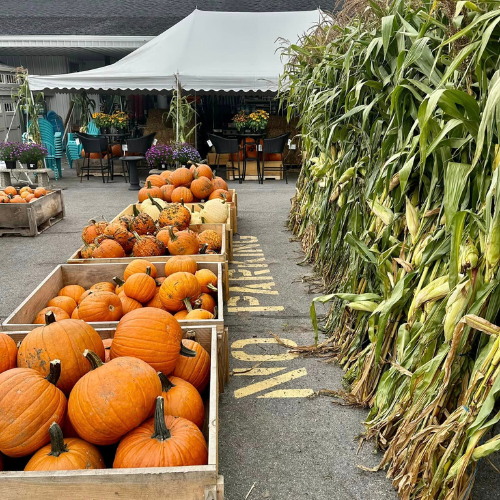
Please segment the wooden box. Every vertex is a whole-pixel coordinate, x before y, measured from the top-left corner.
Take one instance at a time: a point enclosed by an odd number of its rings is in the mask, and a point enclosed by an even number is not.
[[[47,306],[47,302],[57,295],[62,287],[72,284],[80,285],[87,289],[97,282],[104,281],[111,281],[114,276],[122,277],[127,263],[114,264],[104,263],[95,263],[91,264],[63,264],[56,267],[45,279],[15,310],[4,322],[2,326],[4,331],[30,331],[40,326],[32,322],[38,312]],[[219,285],[217,295],[217,318],[210,320],[181,320],[179,324],[200,326],[215,325],[220,333],[224,328],[223,287]],[[198,264],[199,269],[209,269],[217,275],[219,283],[222,283],[222,263],[216,263],[203,262]],[[117,322],[90,322],[95,329],[102,328],[116,328]],[[164,269],[164,263],[153,260],[159,277],[165,276]]]
[[[151,499],[160,500],[224,500],[223,478],[218,473],[218,396],[225,380],[222,338],[218,343],[218,336],[215,326],[209,327],[183,327],[186,336],[193,337],[211,354],[211,376],[210,383],[204,394],[206,417],[203,431],[208,445],[208,465],[198,466],[154,468],[84,470],[48,472],[0,472],[0,488],[2,500],[18,500],[24,498],[35,500],[44,500],[50,498],[82,500],[86,499],[113,500],[119,499],[126,500]],[[103,339],[114,337],[114,329],[97,330]],[[27,332],[18,332],[10,334],[16,342],[22,340]]]
[[[0,235],[7,234],[18,234],[24,236],[36,236],[49,227],[63,219],[64,215],[64,205],[62,192],[59,188],[49,192],[45,195],[28,203],[10,203],[0,204]]]
[[[282,161],[266,161],[265,163],[266,171],[265,175],[265,179],[274,179],[279,180],[283,179],[283,172],[278,169],[282,166]],[[246,165],[246,173],[245,180],[258,180],[257,171],[257,160],[247,160]],[[229,180],[235,180],[234,176],[236,172],[232,170],[228,170],[228,176]],[[243,173],[243,162],[241,162],[240,167]],[[277,169],[273,171],[273,167]],[[261,164],[262,169],[262,161]]]

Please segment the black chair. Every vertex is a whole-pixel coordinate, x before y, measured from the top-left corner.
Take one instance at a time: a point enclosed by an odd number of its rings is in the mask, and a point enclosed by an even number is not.
[[[233,178],[235,178],[234,172],[237,170],[238,174],[238,180],[241,185],[243,178],[242,180],[240,165],[240,151],[239,144],[237,139],[229,139],[218,136],[212,134],[208,134],[208,136],[213,145],[215,149],[216,155],[216,171],[220,164],[220,155],[225,154],[229,154],[231,159],[231,166],[229,167],[226,166],[226,178],[227,176],[227,169],[231,170],[233,173]],[[238,156],[237,157],[237,165],[237,169],[234,164],[234,155]]]
[[[90,179],[90,170],[95,167],[90,166],[90,157],[91,153],[95,153],[99,154],[101,172],[104,184],[105,182],[104,176],[105,170],[107,167],[108,182],[109,180],[110,174],[112,167],[108,153],[108,146],[107,139],[103,137],[88,136],[88,134],[79,134],[81,133],[75,135],[79,138],[85,153],[85,157],[80,176],[80,183],[83,179],[84,170],[87,170],[87,178]],[[105,166],[102,161],[105,157],[107,155],[107,165]],[[87,159],[87,166],[85,166],[85,159]]]
[[[284,164],[284,159],[283,155],[285,146],[291,133],[287,133],[282,135],[272,138],[263,139],[262,153],[262,157],[261,170],[259,173],[259,181],[262,185],[263,183],[266,169],[265,164],[265,154],[281,154],[281,167],[268,167],[268,170],[277,171],[282,171],[286,180],[286,184],[288,184],[287,175],[287,170]]]
[[[126,143],[129,154],[134,154],[137,156],[142,156],[150,149],[153,144],[156,132],[142,137],[133,139],[127,139]]]

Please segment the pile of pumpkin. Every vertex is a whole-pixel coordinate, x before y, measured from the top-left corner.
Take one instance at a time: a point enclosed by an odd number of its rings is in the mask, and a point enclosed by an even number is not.
[[[140,213],[134,204],[134,215],[125,215],[120,217],[118,221],[110,223],[103,221],[90,220],[88,225],[83,228],[82,235],[84,245],[80,251],[80,258],[119,258],[127,256],[146,257],[169,255],[191,255],[200,253],[213,254],[221,253],[222,239],[220,234],[211,229],[198,232],[192,230],[188,227],[193,223],[194,213],[181,204],[168,204],[163,207],[157,206],[157,201],[165,203],[161,200],[152,199],[149,206],[144,202]],[[212,214],[217,214],[219,219],[227,216],[227,205],[221,200],[214,200],[216,205],[210,205],[205,213],[209,214],[209,219],[213,220]]]
[[[74,284],[63,287],[36,316],[33,321],[34,324],[44,324],[47,312],[52,312],[56,321],[67,319],[80,319],[86,322],[111,322],[116,321],[136,309],[149,308],[161,309],[175,315],[176,320],[212,320],[217,314],[217,295],[218,277],[209,269],[198,269],[198,264],[191,256],[177,256],[172,258],[165,264],[164,273],[165,277],[158,277],[158,268],[148,260],[136,259],[129,263],[125,269],[123,279],[117,277],[113,278],[114,282],[98,282],[86,290],[82,286]]]
[[[159,467],[205,465],[208,457],[206,441],[200,429],[204,422],[205,411],[201,394],[210,383],[210,355],[199,343],[185,338],[177,320],[165,310],[147,307],[135,310],[124,316],[117,326],[107,358],[104,344],[96,330],[82,320],[68,319],[55,322],[52,312],[46,313],[46,324],[28,333],[18,347],[8,334],[0,333],[0,469],[24,467],[25,471],[45,471],[105,468],[105,456],[107,465],[116,468]],[[9,460],[4,457],[26,457],[20,461]]]
[[[46,195],[47,193],[46,188],[40,187],[33,189],[27,186],[22,187],[18,191],[14,186],[9,186],[0,191],[0,203],[27,203]]]
[[[145,188],[141,189],[138,194],[138,201],[142,202],[148,199],[148,195],[165,201],[169,203],[195,203],[204,200],[222,199],[228,202],[232,202],[232,195],[228,188],[227,184],[221,177],[214,177],[210,166],[203,164],[193,164],[190,168],[184,167],[179,168],[173,171],[165,171],[160,174],[151,175],[146,179]]]

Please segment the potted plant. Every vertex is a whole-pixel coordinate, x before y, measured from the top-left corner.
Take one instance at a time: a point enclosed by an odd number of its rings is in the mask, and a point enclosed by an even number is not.
[[[236,129],[240,132],[244,131],[248,124],[248,117],[245,113],[244,111],[239,111],[233,118],[232,120],[235,125]]]
[[[196,163],[201,162],[201,157],[197,150],[191,145],[187,143],[178,143],[173,147],[175,147],[174,154],[174,159],[181,165],[185,165],[189,162],[193,162]]]
[[[16,151],[18,160],[22,163],[26,164],[27,169],[36,170],[38,162],[42,160],[47,156],[48,152],[45,146],[39,144],[33,143],[18,143],[17,149]]]
[[[248,125],[251,130],[256,133],[265,131],[266,130],[269,118],[269,114],[264,110],[257,110],[250,114],[248,118]]]
[[[100,129],[101,133],[109,133],[109,128],[113,125],[113,121],[112,117],[108,114],[100,112],[97,112],[92,114],[92,118],[96,126]]]
[[[127,128],[129,119],[128,115],[124,112],[120,111],[114,113],[111,117],[112,124],[115,129],[121,130]]]
[[[4,142],[0,144],[0,161],[5,161],[7,169],[15,169],[16,165],[17,157],[17,147],[18,143],[14,142]]]
[[[165,169],[168,165],[173,165],[175,161],[174,154],[174,148],[169,144],[156,144],[151,147],[145,154],[146,159],[150,167],[155,168],[160,168]]]

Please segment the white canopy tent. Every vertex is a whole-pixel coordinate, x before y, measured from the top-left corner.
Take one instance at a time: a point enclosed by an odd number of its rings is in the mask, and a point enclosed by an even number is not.
[[[183,20],[114,64],[96,69],[77,73],[43,76],[29,76],[31,91],[55,90],[66,91],[83,90],[125,92],[148,92],[171,91],[179,86],[186,90],[201,91],[276,92],[283,65],[279,48],[281,38],[295,44],[299,37],[320,21],[321,11],[281,12],[253,13],[249,12],[212,12],[195,10]]]

